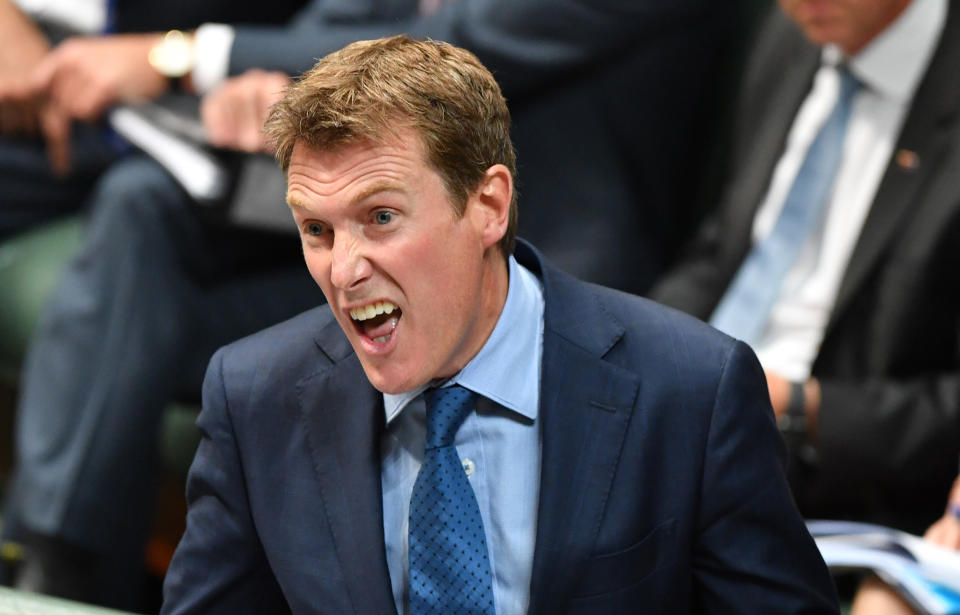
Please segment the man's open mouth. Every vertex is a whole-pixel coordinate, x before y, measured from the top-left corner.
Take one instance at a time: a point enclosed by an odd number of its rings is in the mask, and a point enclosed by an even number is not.
[[[398,306],[388,301],[382,301],[351,309],[349,313],[357,330],[376,343],[382,344],[388,342],[402,314]]]

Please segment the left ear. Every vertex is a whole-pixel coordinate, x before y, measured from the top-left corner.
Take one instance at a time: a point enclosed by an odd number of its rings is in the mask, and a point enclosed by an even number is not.
[[[508,226],[510,205],[513,192],[513,181],[512,176],[507,167],[501,164],[496,164],[487,169],[482,180],[475,191],[471,194],[468,209],[473,220],[481,232],[483,243],[485,249],[498,243],[506,232]]]

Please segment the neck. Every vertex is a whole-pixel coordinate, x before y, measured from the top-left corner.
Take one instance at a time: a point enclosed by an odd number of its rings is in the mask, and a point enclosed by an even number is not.
[[[486,342],[496,325],[505,305],[509,287],[509,270],[507,262],[497,247],[487,250],[484,259],[484,265],[485,273],[483,277],[484,291],[482,295],[480,320],[483,324],[483,340],[477,348],[477,353]]]
[[[910,4],[912,0],[899,0],[901,1],[889,5],[887,9],[878,19],[870,30],[858,34],[861,35],[838,44],[847,57],[852,57],[861,51],[888,28],[903,12]]]
[[[445,379],[457,373],[478,354],[486,343],[496,326],[505,305],[509,286],[509,274],[507,262],[497,248],[491,248],[485,253],[482,265],[484,271],[480,282],[482,286],[479,303],[474,323],[463,338],[463,349],[458,355],[458,359],[435,377]]]

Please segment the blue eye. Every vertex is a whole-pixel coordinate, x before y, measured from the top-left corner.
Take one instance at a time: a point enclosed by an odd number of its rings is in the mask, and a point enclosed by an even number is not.
[[[313,236],[318,236],[322,235],[324,231],[324,227],[321,223],[315,222],[310,222],[306,224],[305,229],[307,234]]]
[[[376,211],[374,218],[376,223],[380,225],[385,225],[392,221],[393,213],[386,210]]]

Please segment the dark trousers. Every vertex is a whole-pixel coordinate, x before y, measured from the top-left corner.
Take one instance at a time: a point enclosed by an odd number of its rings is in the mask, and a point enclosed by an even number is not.
[[[0,238],[67,213],[76,211],[83,207],[91,188],[103,170],[123,153],[124,147],[110,137],[103,127],[77,123],[73,129],[71,142],[72,160],[70,172],[62,177],[54,174],[49,165],[44,145],[39,139],[0,137]]]

